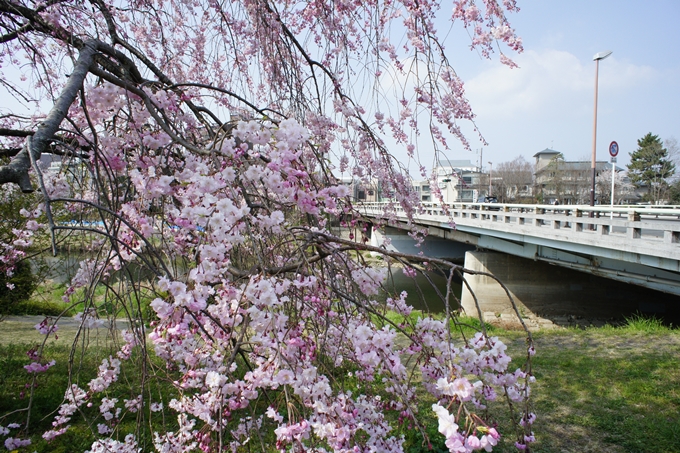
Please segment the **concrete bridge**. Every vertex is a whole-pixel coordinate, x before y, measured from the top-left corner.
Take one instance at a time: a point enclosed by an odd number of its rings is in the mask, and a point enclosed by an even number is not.
[[[444,206],[425,202],[411,224],[402,210],[387,203],[365,203],[360,207],[364,214],[377,222],[388,217],[385,212],[391,212],[389,226],[408,230],[418,227],[427,228],[428,235],[471,245],[465,256],[464,267],[489,272],[505,282],[515,297],[531,311],[550,312],[570,301],[582,300],[585,293],[612,302],[600,305],[604,313],[623,299],[634,299],[630,305],[640,308],[672,304],[674,309],[680,309],[680,247],[680,207],[650,206],[629,206],[625,207],[457,203]],[[474,292],[484,300],[485,310],[501,313],[508,311],[507,296],[491,278],[473,277],[467,280]],[[610,291],[595,276],[653,290],[641,293],[621,285]],[[461,302],[466,310],[474,301],[464,288]],[[379,245],[381,234],[379,230],[372,238],[373,245]]]

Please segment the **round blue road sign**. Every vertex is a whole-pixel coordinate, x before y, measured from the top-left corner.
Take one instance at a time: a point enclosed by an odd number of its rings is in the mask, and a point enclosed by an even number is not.
[[[619,151],[619,147],[617,142],[616,141],[612,141],[609,146],[609,152],[612,157],[616,157]]]

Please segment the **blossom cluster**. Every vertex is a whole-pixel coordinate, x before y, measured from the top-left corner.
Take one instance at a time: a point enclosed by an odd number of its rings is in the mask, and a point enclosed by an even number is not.
[[[46,317],[44,320],[34,326],[35,329],[43,335],[53,334],[57,332],[59,328],[58,324],[56,322],[52,322],[50,317]]]
[[[0,425],[0,437],[6,437],[4,441],[4,445],[7,450],[12,451],[32,444],[30,439],[24,439],[16,437],[7,437],[10,433],[12,429],[16,429],[21,427],[21,425],[17,423],[11,423],[6,426],[7,427]]]
[[[120,206],[117,242],[126,246],[106,252],[107,261],[83,261],[69,289],[86,287],[137,260],[140,253],[153,253],[152,247],[140,237],[163,238],[173,261],[190,255],[194,263],[182,274],[161,276],[153,279],[156,296],[149,304],[155,315],[147,345],[166,363],[168,381],[178,392],[166,401],[150,400],[142,395],[123,400],[109,395],[109,390],[118,384],[122,366],[144,342],[135,328],[115,332],[120,340],[118,353],[101,361],[96,377],[83,388],[73,384],[44,438],[51,441],[68,430],[73,416],[84,406],[97,408],[92,423],[100,437],[89,451],[137,451],[135,435],[120,430],[127,414],[176,413],[178,429],[168,432],[159,429],[153,436],[157,451],[172,452],[219,449],[219,432],[239,421],[231,431],[230,448],[237,450],[250,442],[255,431],[269,430],[279,449],[402,451],[404,440],[393,420],[405,418],[418,422],[416,403],[417,388],[410,377],[416,362],[423,386],[438,402],[433,408],[450,451],[491,450],[501,434],[479,416],[459,420],[452,414],[481,411],[500,395],[521,404],[529,397],[528,376],[522,370],[508,371],[510,360],[502,341],[479,334],[461,345],[451,340],[446,322],[426,317],[411,321],[407,292],[379,301],[389,271],[348,259],[321,220],[315,229],[303,228],[294,219],[304,216],[321,217],[345,211],[347,188],[327,182],[322,190],[309,182],[316,179],[304,161],[306,145],[312,139],[309,130],[290,120],[279,123],[252,121],[237,123],[234,140],[222,142],[221,151],[228,165],[190,153],[181,159],[141,154],[130,177],[137,191],[135,198]],[[75,316],[87,329],[103,324],[93,305]],[[401,314],[406,321],[399,327],[378,316],[387,308]],[[247,418],[263,397],[271,403],[261,418]],[[166,202],[165,219],[154,218],[153,205]],[[254,263],[243,259],[245,250],[254,250],[261,261]],[[35,327],[47,333],[55,329],[44,322]],[[525,416],[523,428],[529,435],[532,419]],[[37,372],[48,366],[36,363],[26,369]],[[299,254],[299,244],[307,243],[308,253]],[[179,100],[168,98],[166,108]],[[382,390],[378,393],[372,390],[377,382]]]

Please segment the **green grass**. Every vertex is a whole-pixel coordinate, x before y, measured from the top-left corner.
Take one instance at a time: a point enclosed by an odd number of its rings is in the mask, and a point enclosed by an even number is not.
[[[95,306],[101,317],[114,315],[118,319],[131,317],[138,319],[150,320],[154,314],[149,304],[156,296],[150,289],[142,287],[136,292],[130,290],[128,286],[122,289],[118,284],[109,288],[99,284],[91,293],[86,294],[87,288],[78,288],[70,297],[70,302],[64,302],[63,297],[67,288],[66,284],[59,284],[51,282],[39,285],[32,295],[29,300],[17,302],[7,306],[5,312],[0,317],[4,316],[41,315],[54,317],[59,316],[71,316],[84,311],[86,307]],[[124,307],[134,307],[127,312]]]
[[[532,451],[544,453],[581,452],[638,452],[663,453],[680,452],[680,331],[666,326],[660,320],[632,317],[625,325],[583,330],[565,329],[538,332],[534,335],[537,349],[532,365],[537,381],[534,387],[534,410],[538,416],[534,429],[537,441]],[[58,341],[49,340],[44,355],[57,360],[57,365],[38,378],[32,420],[33,444],[28,451],[82,451],[90,447],[94,434],[78,415],[72,422],[72,431],[48,446],[36,433],[48,427],[61,400],[67,381],[67,364],[73,333],[64,328]],[[23,368],[29,361],[26,356],[27,344],[36,344],[40,337],[31,326],[5,322],[0,324],[0,416],[26,406],[26,400],[19,396],[29,381]],[[106,333],[103,329],[99,337],[91,336],[89,340],[95,347],[82,358],[81,385],[85,385],[101,359],[111,353]],[[527,347],[523,334],[494,328],[488,333],[498,336],[508,344],[510,354],[517,359],[512,366],[520,366]],[[435,420],[429,412],[430,400],[422,398],[420,402],[421,414],[429,417],[425,428],[435,452],[445,451]],[[406,436],[406,452],[417,453],[428,451],[419,431],[405,424],[398,431]],[[110,397],[130,398],[139,384],[138,377],[131,368],[124,373],[124,384],[111,391]],[[167,399],[174,391],[171,386],[158,380],[152,383],[154,394],[163,394]],[[512,436],[508,435],[495,451],[504,452],[514,451]],[[25,419],[25,413],[19,412],[0,421],[0,426]],[[465,319],[465,333],[469,336],[480,323],[476,319]],[[359,385],[350,380],[343,384],[360,390]],[[404,319],[391,314],[393,322],[401,323]],[[508,424],[508,420],[499,419],[501,426]],[[417,320],[418,312],[409,317]]]
[[[608,452],[665,453],[680,452],[680,330],[667,326],[659,319],[633,316],[622,325],[587,329],[563,329],[538,332],[534,334],[537,352],[531,363],[537,380],[533,387],[534,409],[538,416],[534,429],[537,440],[531,451],[543,453]],[[499,336],[508,345],[511,356],[516,358],[511,366],[520,367],[527,351],[524,333],[488,327],[489,335]],[[419,432],[412,430],[407,435],[410,453],[429,451],[421,446],[422,438]],[[442,438],[436,431],[436,421],[426,428],[435,452],[443,451]],[[507,435],[494,451],[503,452],[516,452],[510,432],[505,431]],[[479,329],[479,320],[463,318],[463,323]],[[425,414],[429,403],[424,397],[421,408]],[[494,411],[504,410],[502,403],[493,406]],[[507,425],[508,420],[499,419],[500,426]],[[465,333],[469,335],[472,330],[466,328]]]
[[[678,355],[680,333],[653,321],[634,319],[624,326],[582,331],[565,331],[536,334],[537,354],[532,362],[537,381],[534,394],[536,412],[539,418],[534,427],[538,440],[536,452],[584,451],[639,452],[680,452],[680,365]]]
[[[622,326],[614,327],[614,330],[618,329],[618,331],[649,333],[663,333],[672,332],[674,329],[670,326],[665,324],[661,319],[655,317],[643,316],[638,314],[627,318],[625,318],[625,322]]]
[[[142,358],[134,355],[129,362],[123,362],[118,382],[102,393],[94,396],[95,407],[82,406],[70,422],[71,428],[63,435],[48,443],[40,437],[41,433],[52,428],[51,424],[63,399],[64,392],[69,383],[69,368],[72,381],[87,391],[87,383],[96,376],[97,368],[103,359],[116,352],[108,338],[84,338],[93,345],[84,352],[78,347],[74,358],[70,358],[71,351],[70,342],[49,342],[43,351],[44,362],[53,359],[57,364],[34,379],[22,368],[31,361],[26,357],[27,344],[17,343],[0,346],[0,425],[5,426],[11,423],[21,424],[21,430],[13,430],[10,436],[26,437],[27,409],[32,385],[34,385],[31,409],[29,433],[32,443],[25,451],[30,452],[75,452],[89,450],[94,440],[99,438],[96,423],[103,422],[97,410],[97,402],[104,396],[111,398],[131,399],[142,393],[155,395],[153,400],[167,402],[178,395],[175,389],[161,378],[147,380],[142,387],[138,361]],[[153,413],[145,406],[144,420],[140,427],[140,440],[148,442],[145,451],[152,451],[150,425],[158,429],[164,425],[169,432],[177,429],[174,416],[165,418],[163,413]],[[137,414],[126,413],[117,428],[122,437],[136,431]],[[90,426],[84,419],[96,421]],[[162,365],[160,360],[154,360],[155,365]]]

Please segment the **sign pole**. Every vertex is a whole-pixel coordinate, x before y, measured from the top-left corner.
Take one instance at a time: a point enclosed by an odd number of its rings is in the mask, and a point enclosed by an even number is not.
[[[610,219],[613,219],[614,196],[615,184],[615,168],[616,158],[612,158],[611,160],[612,164],[611,177],[612,181],[611,188],[611,206],[612,210],[610,214]]]
[[[616,156],[618,155],[619,149],[618,145],[616,141],[612,141],[609,146],[609,150],[611,157],[612,168],[611,173],[611,205],[610,220],[613,220],[614,194],[615,194],[615,164],[617,160]]]

